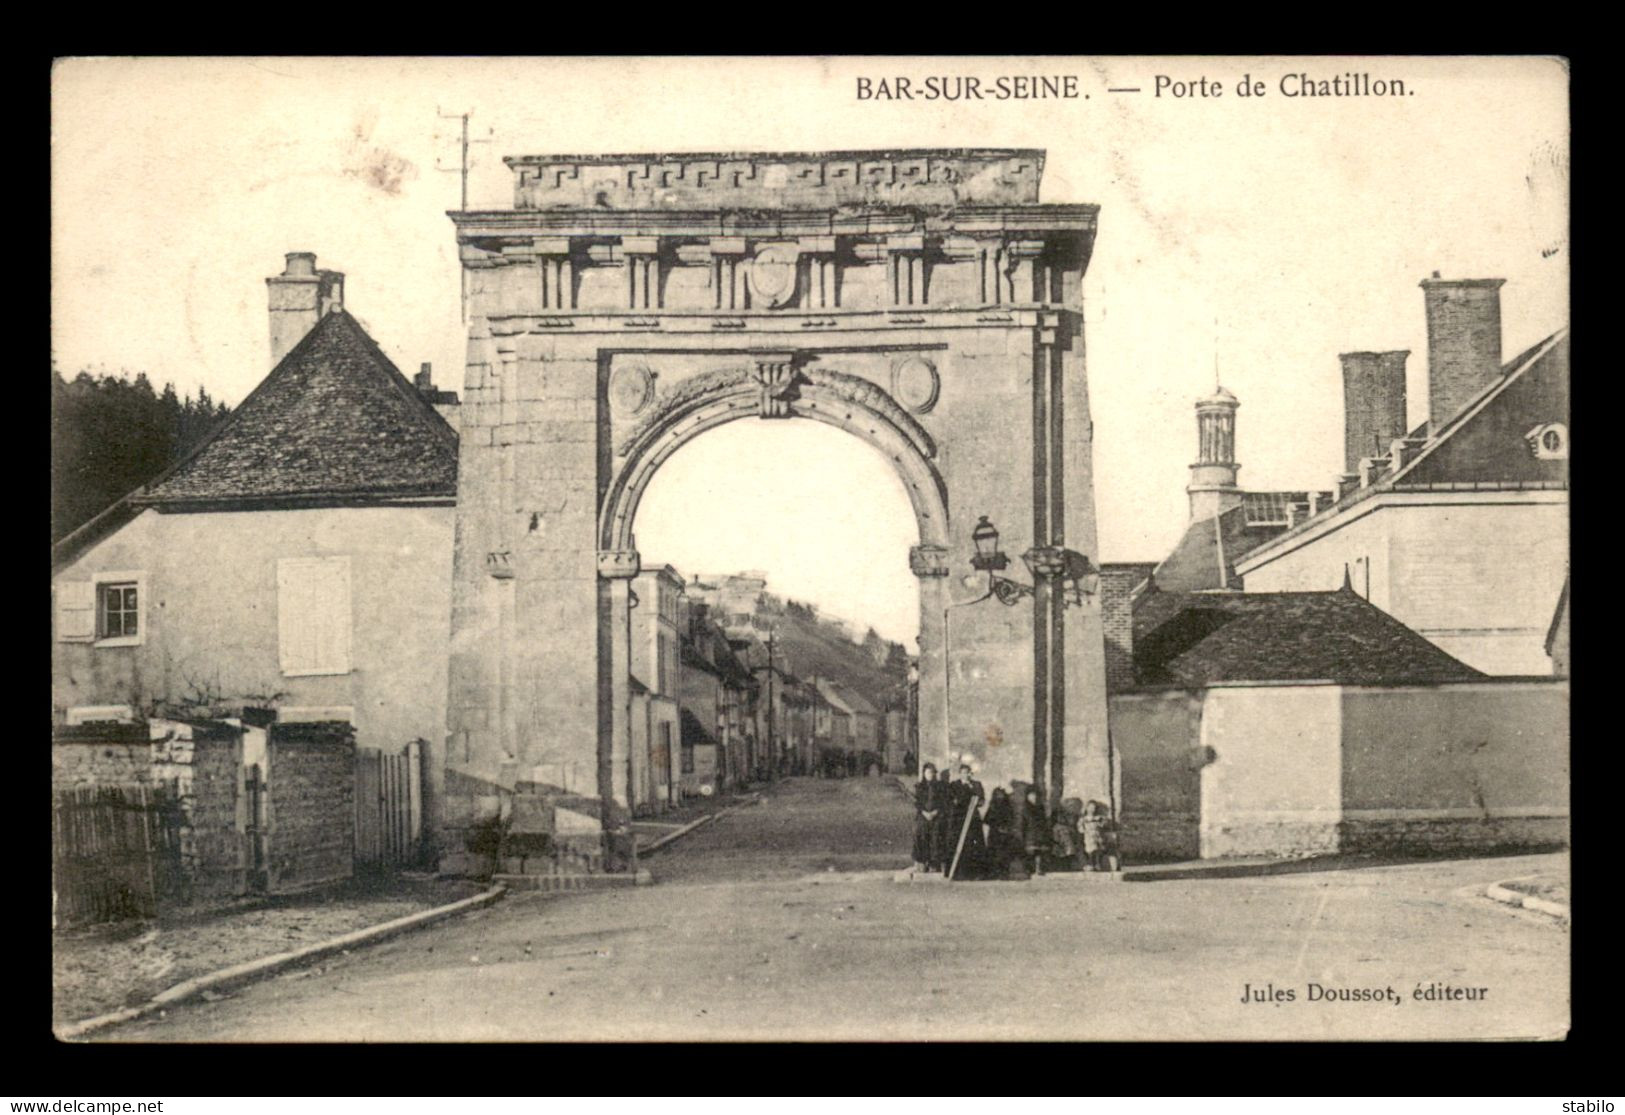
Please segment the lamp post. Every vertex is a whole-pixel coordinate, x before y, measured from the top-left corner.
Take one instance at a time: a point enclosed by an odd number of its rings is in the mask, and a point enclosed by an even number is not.
[[[1034,580],[1046,579],[1060,582],[1064,607],[1080,606],[1099,591],[1099,574],[1085,555],[1062,547],[1034,547],[1023,552],[1022,559]],[[971,533],[974,551],[971,561],[972,567],[989,575],[988,594],[1008,606],[1015,606],[1022,598],[1034,596],[1035,587],[1001,575],[1009,565],[1009,558],[999,547],[1000,533],[987,515],[981,515]]]

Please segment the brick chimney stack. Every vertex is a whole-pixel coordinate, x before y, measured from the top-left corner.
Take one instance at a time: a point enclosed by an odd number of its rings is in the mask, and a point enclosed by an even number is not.
[[[1461,410],[1464,404],[1500,375],[1502,354],[1499,290],[1505,279],[1442,280],[1438,272],[1420,282],[1425,294],[1428,343],[1429,405],[1430,433],[1435,433]]]
[[[1406,405],[1406,365],[1408,350],[1383,352],[1354,352],[1340,354],[1344,389],[1345,419],[1345,474],[1357,474],[1363,458],[1381,456],[1395,439],[1403,438],[1407,432]]]
[[[271,363],[274,368],[316,325],[322,316],[343,308],[343,273],[317,269],[315,252],[295,252],[286,254],[284,273],[267,278],[270,322]]]

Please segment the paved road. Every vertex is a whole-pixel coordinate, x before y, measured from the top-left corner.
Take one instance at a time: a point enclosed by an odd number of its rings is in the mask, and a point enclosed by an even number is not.
[[[110,1041],[722,1039],[863,1040],[1007,1038],[1181,1039],[1557,1037],[1567,1029],[1568,933],[1537,916],[1472,896],[1469,886],[1562,866],[1560,857],[1472,860],[1248,879],[1115,883],[1095,881],[898,885],[881,870],[907,862],[909,808],[888,781],[791,781],[769,791],[765,805],[737,810],[647,860],[658,886],[605,892],[518,896],[484,912],[364,951],[318,970],[296,973],[102,1034]],[[1310,983],[1341,989],[1392,989],[1401,1001],[1307,1002]],[[1413,991],[1432,984],[1489,989],[1482,1001],[1419,1002]],[[1245,985],[1295,993],[1293,1002],[1241,1005]]]

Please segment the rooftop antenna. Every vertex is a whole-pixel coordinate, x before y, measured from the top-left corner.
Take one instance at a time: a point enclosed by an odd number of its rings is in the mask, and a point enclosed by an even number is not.
[[[460,211],[468,211],[468,184],[470,164],[470,145],[492,142],[487,128],[487,137],[470,140],[469,121],[473,110],[458,112],[444,112],[437,107],[437,118],[444,120],[460,120],[459,156],[455,166],[442,165],[444,160],[437,156],[436,169],[443,172],[455,172],[460,174]],[[461,298],[461,320],[467,321],[466,271],[459,260]],[[436,140],[442,138],[437,128]]]

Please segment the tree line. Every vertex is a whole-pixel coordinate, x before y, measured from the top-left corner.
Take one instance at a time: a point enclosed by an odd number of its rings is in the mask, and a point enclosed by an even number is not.
[[[171,383],[156,392],[146,374],[96,375],[83,370],[70,381],[52,368],[52,539],[54,543],[181,459],[231,412],[229,407],[210,398],[206,388],[200,387],[196,396],[181,397]]]

